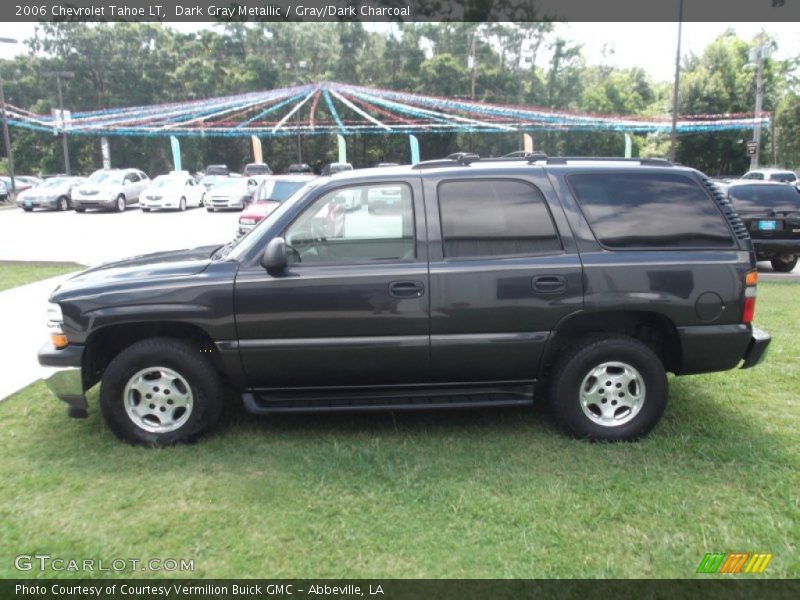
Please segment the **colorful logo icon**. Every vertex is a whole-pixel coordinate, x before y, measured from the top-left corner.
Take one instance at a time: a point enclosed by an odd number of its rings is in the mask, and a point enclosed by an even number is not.
[[[742,573],[749,574],[763,573],[773,556],[771,553],[759,553],[734,552],[730,553],[706,553],[697,568],[696,573],[715,574],[738,574]]]

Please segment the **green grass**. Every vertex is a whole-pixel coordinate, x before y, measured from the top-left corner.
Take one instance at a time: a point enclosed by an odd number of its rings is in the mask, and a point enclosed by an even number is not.
[[[64,274],[84,269],[86,267],[74,263],[6,261],[0,261],[0,291],[2,291],[37,281]]]
[[[800,537],[800,330],[796,284],[761,284],[757,321],[775,337],[767,361],[753,370],[671,379],[671,400],[661,423],[647,439],[635,444],[590,444],[563,437],[544,409],[342,416],[284,416],[252,420],[234,410],[214,436],[194,445],[157,450],[125,446],[108,432],[95,409],[87,421],[67,420],[62,405],[37,383],[0,404],[0,577],[20,576],[13,568],[14,554],[41,552],[64,558],[186,558],[195,560],[194,577],[611,577],[636,578],[691,577],[705,552],[757,551],[775,554],[764,576],[793,577],[800,575],[797,544]]]

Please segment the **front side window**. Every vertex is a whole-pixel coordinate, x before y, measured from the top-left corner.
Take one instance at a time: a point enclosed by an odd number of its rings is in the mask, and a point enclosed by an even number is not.
[[[759,180],[764,180],[764,174],[760,172],[749,172],[742,176],[742,179]]]
[[[499,180],[465,180],[442,182],[438,190],[445,258],[463,258],[521,256],[562,251],[562,247],[544,198],[540,190],[523,181]]]
[[[570,174],[567,179],[599,243],[612,248],[643,248],[730,247],[733,241],[724,217],[700,184],[683,175],[668,173],[604,173]]]
[[[400,183],[386,183],[342,188],[325,193],[308,207],[287,230],[284,235],[290,262],[303,264],[316,263],[356,263],[361,262],[411,260],[415,257],[415,234],[412,192],[408,185]]]

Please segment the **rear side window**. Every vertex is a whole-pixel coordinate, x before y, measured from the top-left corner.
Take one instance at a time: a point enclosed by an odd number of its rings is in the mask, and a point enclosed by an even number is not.
[[[499,180],[467,180],[443,182],[439,185],[438,192],[445,258],[499,257],[537,254],[560,251],[562,247],[544,198],[539,190],[533,186],[521,181]]]
[[[732,237],[723,216],[701,186],[687,177],[675,174],[631,173],[570,174],[567,179],[596,237],[605,246],[615,248],[731,247]]]

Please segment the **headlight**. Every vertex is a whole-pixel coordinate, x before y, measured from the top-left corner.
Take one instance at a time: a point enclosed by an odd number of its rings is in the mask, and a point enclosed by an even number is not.
[[[60,305],[53,303],[49,303],[47,307],[47,325],[50,330],[50,337],[51,341],[56,348],[62,348],[68,346],[68,340],[63,331],[63,315]]]

